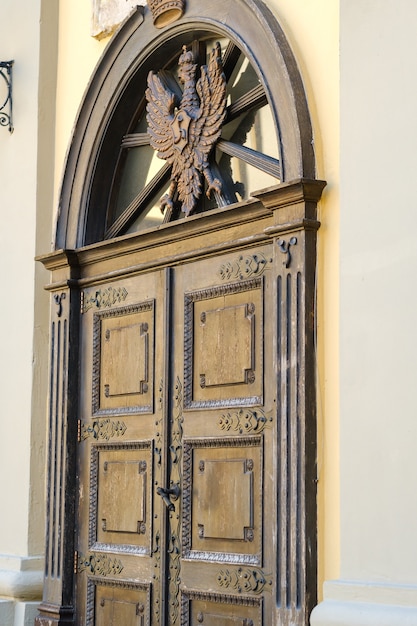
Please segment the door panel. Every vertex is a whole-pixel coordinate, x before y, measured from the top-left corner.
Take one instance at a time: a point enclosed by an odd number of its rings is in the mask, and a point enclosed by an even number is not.
[[[264,505],[275,500],[274,466],[276,435],[273,341],[265,342],[264,336],[274,337],[274,282],[271,273],[272,244],[255,251],[265,260],[255,276],[224,272],[224,267],[236,265],[236,255],[232,253],[126,279],[111,288],[125,295],[122,303],[101,307],[97,304],[81,314],[83,357],[81,369],[82,392],[79,453],[78,546],[78,608],[81,624],[180,626],[195,624],[252,626],[269,623],[265,616],[272,612],[276,508]],[[85,292],[84,301],[102,303],[99,292],[110,289],[109,284],[96,287],[96,298]]]
[[[271,269],[272,245],[256,249],[256,255],[265,259],[265,264],[257,265],[258,274],[225,272],[224,267],[236,267],[245,257],[235,253],[194,262],[174,269],[172,361],[178,376],[184,376],[183,406],[179,408],[182,437],[181,503],[180,568],[178,592],[182,616],[174,624],[189,625],[269,624],[272,613],[274,549],[264,547],[274,545],[275,508],[270,506],[265,515],[265,504],[274,501],[273,459],[276,448],[274,409],[275,401],[273,341],[265,342],[264,336],[274,337],[273,279],[266,269]],[[269,371],[271,381],[265,381],[264,371]]]
[[[167,326],[166,299],[167,272],[155,272],[144,276],[122,280],[116,285],[103,284],[84,292],[84,302],[88,303],[81,314],[82,360],[80,366],[81,394],[78,455],[78,464],[77,595],[79,624],[111,626],[140,626],[163,623],[162,579],[165,560],[159,549],[165,542],[165,507],[156,492],[157,486],[165,483],[166,466],[163,385],[166,363],[164,330]],[[102,296],[107,293],[124,294],[121,302]]]

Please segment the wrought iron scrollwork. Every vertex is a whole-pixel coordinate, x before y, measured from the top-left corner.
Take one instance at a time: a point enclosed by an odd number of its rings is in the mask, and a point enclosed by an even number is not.
[[[14,131],[13,124],[12,93],[12,70],[14,62],[13,60],[11,61],[0,61],[0,75],[4,80],[6,84],[6,96],[4,100],[0,99],[0,125],[3,126],[8,127],[10,133]],[[5,110],[8,105],[8,114]]]

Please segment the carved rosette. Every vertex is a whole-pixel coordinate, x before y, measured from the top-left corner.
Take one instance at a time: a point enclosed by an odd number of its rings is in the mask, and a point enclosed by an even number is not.
[[[246,433],[258,433],[262,432],[269,422],[272,422],[272,417],[267,417],[262,410],[259,409],[254,411],[241,409],[236,412],[229,412],[221,415],[218,419],[218,425],[222,430],[227,431],[233,430],[241,434]]]
[[[241,255],[233,261],[229,261],[221,265],[219,270],[219,274],[222,280],[244,279],[262,275],[271,259],[267,259],[262,253],[257,253],[245,256]]]
[[[128,294],[127,290],[123,287],[113,287],[109,287],[104,289],[86,290],[81,293],[81,311],[84,313],[93,308],[97,309],[110,308],[116,304],[122,303],[126,298]]]
[[[246,593],[261,594],[264,590],[266,586],[272,586],[272,576],[264,574],[264,572],[259,568],[239,568],[233,571],[226,569],[220,571],[217,577],[217,581],[218,585],[224,588],[232,588],[239,593]]]
[[[124,567],[122,563],[119,559],[110,557],[103,554],[93,554],[86,556],[79,554],[78,556],[77,571],[82,572],[86,570],[96,576],[114,576],[119,574],[123,571]]]
[[[115,437],[122,437],[125,433],[127,428],[125,422],[117,420],[103,419],[105,420],[95,420],[91,423],[83,422],[79,422],[79,429],[78,440],[82,441],[90,437],[96,440],[104,440],[108,441]]]

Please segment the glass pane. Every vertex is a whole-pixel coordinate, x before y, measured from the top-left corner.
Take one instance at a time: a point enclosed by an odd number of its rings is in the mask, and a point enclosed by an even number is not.
[[[143,207],[142,211],[131,225],[126,231],[126,233],[132,233],[149,228],[153,228],[158,226],[163,223],[164,216],[160,208],[160,198],[168,192],[169,184],[164,188],[163,188]]]
[[[150,144],[138,147],[125,149],[126,155],[119,165],[119,173],[115,180],[113,195],[112,221],[116,220],[143,191],[166,163],[159,159]],[[237,144],[278,159],[278,148],[276,131],[269,105],[258,104],[225,125],[222,130],[221,139]],[[227,189],[226,196],[228,203],[247,199],[252,191],[278,183],[276,178],[246,163],[242,158],[232,157],[216,149],[215,158],[223,184],[223,190]],[[256,87],[260,87],[260,79],[246,57],[240,52],[234,67],[229,69],[230,76],[227,88],[227,106],[234,104]],[[159,207],[159,200],[169,188],[169,184],[165,184],[150,197],[145,194],[138,208],[136,220],[122,232],[134,232],[146,228],[155,227],[162,223],[164,218]],[[181,53],[179,48],[178,55],[170,65],[164,69],[165,81],[171,90],[181,93],[178,78],[178,60]],[[204,41],[208,57],[215,44],[219,40],[223,56],[230,42],[226,39],[212,36],[208,34]],[[199,213],[215,208],[218,204],[214,198],[206,199],[205,189],[194,212]],[[147,134],[146,111],[142,113],[131,133]],[[173,220],[184,215],[174,211]],[[220,176],[214,172],[213,176]]]
[[[261,153],[278,159],[278,148],[275,127],[269,105],[243,114],[224,127],[222,134],[222,139],[244,146]],[[248,164],[243,160],[223,154],[218,149],[216,158],[222,172],[228,171],[234,182],[234,189],[241,200],[247,199],[252,192],[268,186],[275,185],[279,182],[277,178]]]

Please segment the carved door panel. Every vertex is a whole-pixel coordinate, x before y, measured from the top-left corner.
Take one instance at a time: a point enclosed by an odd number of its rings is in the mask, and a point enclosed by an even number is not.
[[[169,556],[172,590],[170,600],[171,624],[217,626],[271,624],[273,608],[274,535],[276,507],[272,506],[276,491],[273,479],[275,412],[273,345],[275,311],[273,306],[272,245],[251,252],[230,254],[203,260],[175,269],[175,303],[173,309],[173,328],[174,363],[177,394],[173,412],[172,435],[171,482],[181,484],[181,528],[176,527],[177,510],[169,513],[177,547]],[[177,610],[182,614],[179,620],[175,614]]]
[[[163,589],[160,584],[164,562],[161,546],[165,541],[163,501],[154,495],[157,486],[165,482],[165,467],[162,382],[165,378],[166,315],[165,310],[165,272],[155,272],[138,278],[100,285],[85,290],[82,295],[80,388],[81,392],[78,453],[78,517],[76,565],[77,607],[77,623],[85,625],[143,626],[160,622]]]
[[[272,621],[276,566],[276,425],[275,300],[273,244],[241,254],[232,253],[85,289],[83,293],[80,378],[81,398],[78,452],[78,517],[76,570],[78,623],[84,626],[181,626],[202,624],[206,626],[267,626]]]

